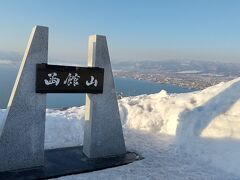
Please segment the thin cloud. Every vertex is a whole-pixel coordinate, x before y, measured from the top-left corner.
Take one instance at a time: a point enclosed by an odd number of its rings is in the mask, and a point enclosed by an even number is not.
[[[0,51],[0,65],[17,65],[20,63],[21,55],[20,57],[19,53],[13,52],[6,52]]]
[[[11,65],[16,64],[16,60],[15,62],[11,60],[4,59],[0,59],[0,65]]]

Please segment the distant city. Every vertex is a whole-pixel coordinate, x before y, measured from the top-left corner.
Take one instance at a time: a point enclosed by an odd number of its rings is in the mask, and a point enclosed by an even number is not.
[[[148,80],[159,83],[164,83],[171,84],[183,87],[199,89],[199,90],[222,82],[228,81],[240,76],[240,63],[211,62],[203,61],[187,60],[183,61],[171,60],[166,61],[152,61],[130,62],[132,61],[114,63],[113,66],[114,71],[114,75],[118,77],[125,77],[132,78],[140,80]]]
[[[115,77],[122,77],[133,78],[139,80],[147,80],[158,83],[163,83],[175,85],[186,88],[192,88],[200,90],[213,85],[231,80],[235,78],[240,77],[240,63],[213,61],[182,60],[172,60],[150,61],[112,61],[113,71]],[[0,51],[0,66],[3,65],[11,67],[13,64],[15,68],[18,67],[21,59],[21,55],[14,53],[10,52],[8,53]],[[50,59],[50,62],[63,62],[60,60]],[[82,60],[80,64],[85,64]]]

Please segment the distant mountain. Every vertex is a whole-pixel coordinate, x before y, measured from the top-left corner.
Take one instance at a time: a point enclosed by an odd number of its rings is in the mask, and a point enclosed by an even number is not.
[[[119,69],[128,71],[132,70],[142,72],[166,72],[174,72],[172,73],[181,72],[192,72],[192,71],[204,74],[215,74],[227,76],[236,75],[240,75],[240,63],[229,63],[219,62],[215,61],[215,62],[206,61],[184,60],[179,61],[177,60],[166,60],[164,61],[147,61],[133,62],[129,61],[125,62],[117,62],[113,63],[113,68],[115,69]]]

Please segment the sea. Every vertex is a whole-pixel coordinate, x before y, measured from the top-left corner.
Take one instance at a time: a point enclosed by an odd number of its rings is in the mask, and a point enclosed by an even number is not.
[[[145,80],[138,80],[130,78],[125,78],[115,77],[114,79],[115,83],[115,87],[118,97],[130,96],[134,96],[144,94],[151,94],[160,92],[161,90],[165,90],[169,93],[184,93],[189,92],[196,91],[196,89],[190,89],[169,84],[157,83]],[[16,77],[18,71],[18,67],[5,65],[0,65],[0,109],[5,109],[11,93]],[[75,106],[81,106],[85,104],[85,94],[65,94],[59,93],[61,94],[47,94],[47,108],[65,108]]]

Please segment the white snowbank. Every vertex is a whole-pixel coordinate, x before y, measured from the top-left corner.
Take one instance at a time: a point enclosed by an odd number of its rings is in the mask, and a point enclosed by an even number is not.
[[[181,94],[168,94],[164,90],[158,93],[150,95],[144,95],[133,97],[126,97],[118,101],[119,105],[126,143],[127,149],[131,151],[136,151],[146,158],[145,159],[128,165],[96,172],[64,177],[62,179],[170,179],[240,179],[240,110],[240,78],[213,86],[201,91]],[[84,107],[75,107],[65,110],[47,110],[45,149],[60,147],[73,146],[82,144],[83,139]],[[0,119],[3,115],[3,111],[0,111]]]
[[[149,95],[144,95],[124,98],[119,101],[120,112],[121,112],[123,123],[127,128],[132,128],[140,130],[144,130],[154,132],[158,132],[170,135],[176,135],[176,130],[178,126],[178,122],[181,122],[184,129],[180,130],[179,135],[186,134],[186,130],[193,130],[195,134],[204,129],[202,136],[204,137],[221,138],[223,137],[240,138],[240,123],[238,123],[240,115],[239,106],[240,108],[240,78],[239,78],[227,83],[221,83],[215,86],[204,89],[206,90],[182,94],[172,94],[168,95],[166,91],[162,90],[160,93]],[[202,127],[185,127],[185,124],[193,124],[196,126],[204,126]],[[192,135],[191,133],[186,135]],[[208,123],[209,127],[207,128]]]

